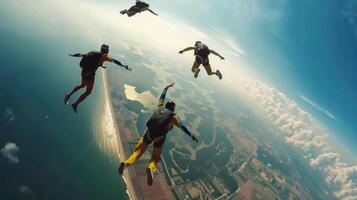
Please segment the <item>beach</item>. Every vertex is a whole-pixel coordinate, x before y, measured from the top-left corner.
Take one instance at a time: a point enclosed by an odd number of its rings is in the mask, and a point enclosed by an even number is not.
[[[105,71],[104,70],[102,74],[103,78],[103,82],[104,90],[106,101],[106,106],[108,106],[110,111],[110,116],[111,116],[114,128],[116,145],[117,147],[117,154],[119,158],[118,167],[120,163],[120,161],[125,159],[125,153],[122,141],[121,140],[119,129],[118,125],[116,121],[114,112],[111,101],[111,97],[110,96],[107,76]],[[126,182],[127,191],[128,195],[131,200],[136,200],[138,199],[135,193],[133,185],[133,182],[132,182],[128,171],[125,171],[123,177],[125,184]],[[120,177],[119,173],[118,175],[117,173],[118,177]]]

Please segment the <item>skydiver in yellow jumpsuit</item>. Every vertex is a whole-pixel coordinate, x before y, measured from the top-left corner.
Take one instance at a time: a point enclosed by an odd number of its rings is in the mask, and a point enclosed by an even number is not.
[[[170,87],[173,87],[174,83],[173,83],[165,87],[160,97],[157,109],[147,123],[147,129],[145,135],[139,139],[139,141],[130,157],[125,161],[121,163],[118,169],[119,174],[123,174],[125,168],[134,164],[146,150],[147,146],[153,143],[153,150],[151,158],[149,162],[148,168],[146,169],[147,179],[147,184],[152,186],[153,180],[153,174],[157,169],[157,164],[159,163],[164,142],[166,138],[166,134],[173,129],[173,125],[179,128],[185,133],[192,138],[192,140],[198,143],[198,139],[193,135],[190,132],[181,122],[178,116],[174,113],[175,109],[175,103],[171,101],[167,102],[164,108],[164,102],[167,91]]]

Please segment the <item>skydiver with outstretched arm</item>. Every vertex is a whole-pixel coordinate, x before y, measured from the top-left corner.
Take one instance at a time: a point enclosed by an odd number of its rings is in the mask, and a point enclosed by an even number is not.
[[[74,87],[74,88],[69,94],[65,95],[64,99],[64,103],[67,104],[71,96],[72,95],[79,90],[85,87],[86,87],[86,91],[78,98],[76,102],[72,104],[73,111],[77,113],[77,108],[80,103],[88,96],[90,95],[93,89],[96,71],[97,71],[98,67],[102,67],[105,68],[103,65],[104,62],[112,62],[118,65],[123,67],[128,70],[132,70],[126,65],[124,65],[119,61],[110,57],[108,54],[109,52],[109,46],[104,44],[101,47],[101,51],[99,52],[94,51],[84,54],[76,53],[78,54],[69,54],[69,56],[76,57],[82,57],[82,59],[80,63],[80,65],[82,69],[81,76],[82,76],[82,80],[80,84]]]
[[[145,134],[139,141],[130,157],[125,161],[121,163],[118,169],[118,173],[122,175],[126,167],[133,165],[141,156],[146,150],[149,144],[153,143],[153,150],[151,158],[149,162],[148,168],[146,169],[147,177],[147,184],[152,186],[153,180],[153,172],[155,172],[158,164],[160,160],[162,150],[167,134],[172,130],[174,125],[182,130],[186,134],[191,137],[194,142],[199,143],[198,139],[184,126],[178,116],[174,113],[175,109],[175,103],[171,101],[167,102],[164,108],[164,105],[166,94],[169,88],[173,87],[173,83],[164,88],[159,100],[157,109],[148,121],[147,124],[147,129]]]
[[[149,4],[145,2],[137,0],[135,5],[131,7],[128,9],[123,10],[119,13],[123,14],[127,14],[128,17],[131,17],[138,13],[145,12],[143,11],[148,11],[155,15],[159,15],[153,11],[149,8]]]
[[[179,50],[179,54],[182,54],[187,51],[194,50],[195,60],[191,69],[194,74],[194,77],[197,78],[200,71],[199,66],[202,64],[204,67],[208,75],[210,76],[214,74],[220,79],[222,79],[222,75],[220,71],[218,70],[215,71],[217,72],[212,72],[212,70],[211,66],[209,62],[209,58],[208,57],[210,53],[211,53],[221,58],[222,61],[225,58],[215,51],[208,48],[207,45],[206,45],[199,41],[197,41],[193,47],[188,47],[180,51]]]

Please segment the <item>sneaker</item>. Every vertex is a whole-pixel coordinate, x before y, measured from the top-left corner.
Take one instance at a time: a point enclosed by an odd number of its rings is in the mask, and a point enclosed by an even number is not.
[[[194,78],[197,78],[200,71],[200,69],[196,69],[195,73],[194,74]]]
[[[70,97],[69,95],[65,95],[64,100],[65,105],[67,105]]]
[[[79,105],[73,104],[71,105],[75,113],[77,113],[77,106]]]
[[[150,168],[148,168],[146,169],[147,179],[147,183],[150,187],[153,183],[153,174]]]
[[[216,72],[219,79],[221,80],[222,79],[222,75],[220,71],[218,69]]]
[[[118,169],[118,173],[121,175],[122,175],[124,171],[127,166],[128,165],[124,162],[121,162],[121,163]]]

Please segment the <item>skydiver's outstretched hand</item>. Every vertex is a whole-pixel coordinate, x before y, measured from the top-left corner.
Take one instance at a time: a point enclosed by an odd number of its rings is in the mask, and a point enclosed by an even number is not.
[[[220,56],[221,60],[225,60],[225,58],[221,56],[221,58]]]
[[[81,57],[82,55],[80,53],[72,54],[68,53],[69,56],[74,57]]]
[[[192,139],[195,143],[199,143],[199,141],[193,134],[191,137]]]
[[[178,52],[180,53],[178,54],[183,54],[183,50],[182,50]]]
[[[127,66],[129,65],[127,65],[123,67],[129,71],[132,71],[132,69]]]
[[[175,83],[174,82],[169,85],[165,87],[168,88],[173,87]]]
[[[147,10],[153,14],[157,16],[159,15],[153,11],[152,10],[148,8]]]

